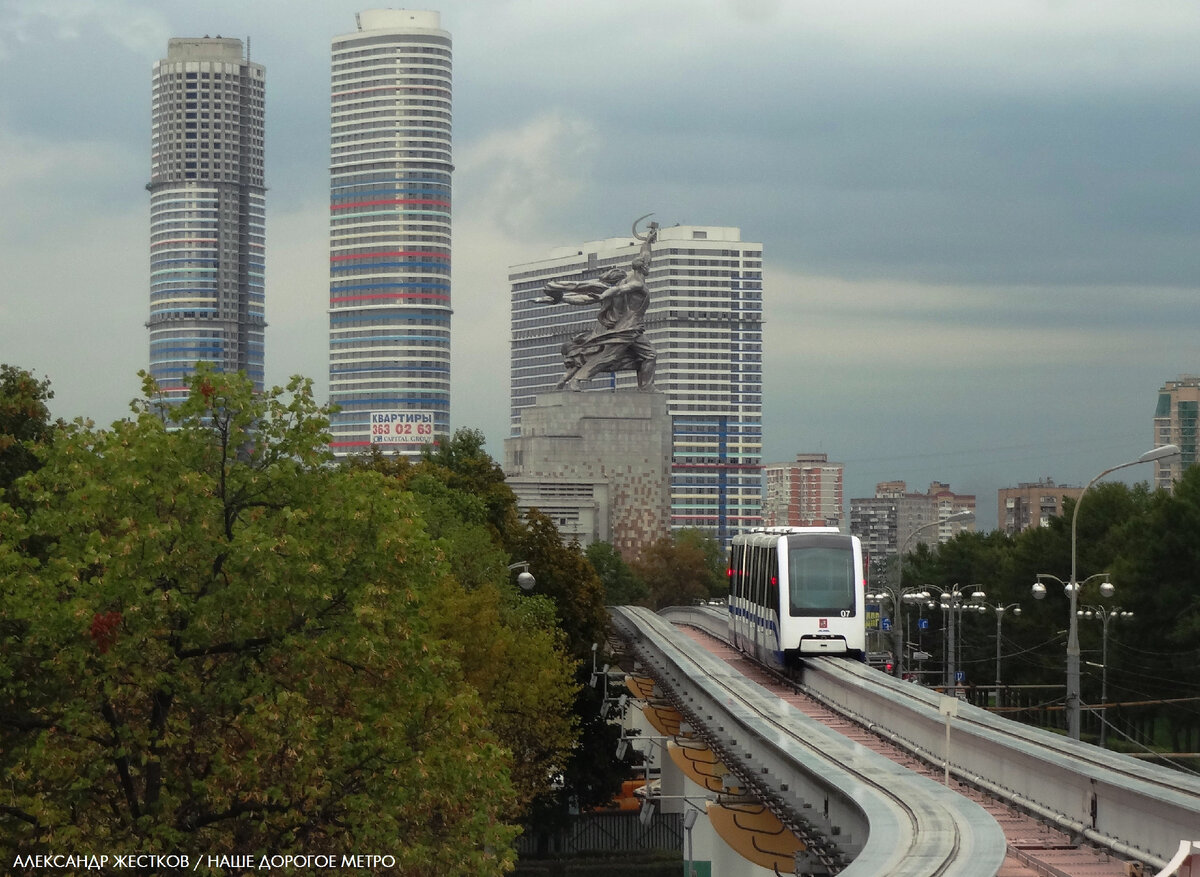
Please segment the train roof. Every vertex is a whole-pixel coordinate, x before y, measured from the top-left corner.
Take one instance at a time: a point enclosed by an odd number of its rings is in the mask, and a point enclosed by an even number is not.
[[[840,528],[825,526],[799,527],[792,527],[765,527],[753,528],[739,535],[754,535],[758,534],[777,535],[833,533],[841,533]]]
[[[775,545],[782,537],[797,536],[841,536],[848,540],[856,539],[850,534],[844,533],[835,527],[773,527],[771,528],[757,528],[742,533],[734,537],[733,544],[738,545]]]

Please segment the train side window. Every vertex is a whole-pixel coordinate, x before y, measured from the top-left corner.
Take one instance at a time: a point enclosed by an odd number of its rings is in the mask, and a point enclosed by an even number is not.
[[[745,580],[744,579],[743,590],[744,596],[747,601],[752,603],[754,599],[754,583],[756,580],[757,558],[757,551],[754,546],[748,545],[746,549]]]
[[[774,553],[772,549],[764,548],[761,552],[759,586],[758,592],[760,605],[764,607],[769,607],[769,581],[772,574],[771,565],[771,558]]]

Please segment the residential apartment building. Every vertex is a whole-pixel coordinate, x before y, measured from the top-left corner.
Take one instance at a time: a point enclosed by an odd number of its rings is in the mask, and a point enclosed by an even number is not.
[[[701,528],[725,545],[737,531],[761,524],[762,374],[762,244],[743,241],[738,227],[678,226],[660,229],[653,248],[647,284],[652,298],[645,319],[645,338],[654,346],[657,357],[655,389],[665,393],[672,425],[671,528]],[[632,236],[588,242],[556,250],[543,259],[510,267],[512,336],[511,353],[511,435],[519,436],[521,412],[535,404],[538,394],[553,390],[564,374],[562,345],[594,324],[597,308],[550,303],[541,290],[548,280],[590,280],[615,267],[627,269],[641,246]],[[584,392],[636,392],[636,376],[631,371],[593,377]]]
[[[827,460],[829,455],[822,453],[801,453],[791,463],[769,463],[764,466],[765,496],[763,507],[763,525],[768,526],[829,526],[842,527],[845,522],[843,503],[844,464]]]
[[[1016,487],[1003,488],[998,491],[998,528],[1010,535],[1035,527],[1047,526],[1052,517],[1061,516],[1063,512],[1063,500],[1067,498],[1077,501],[1083,492],[1083,488],[1075,486],[1056,485],[1052,479],[1046,478],[1034,483],[1021,483]]]
[[[249,61],[238,38],[170,38],[166,57],[154,64],[152,79],[150,209],[149,371],[168,403],[187,398],[186,380],[200,361],[211,363],[222,372],[245,372],[258,392],[264,385],[264,342],[265,186],[264,171],[265,67]]]
[[[329,346],[330,401],[342,409],[331,418],[332,448],[340,455],[365,451],[374,443],[388,452],[415,455],[427,443],[449,433],[451,297],[451,169],[452,43],[436,12],[381,8],[356,14],[357,31],[333,38],[331,90]]]
[[[1173,443],[1180,448],[1180,455],[1155,462],[1154,486],[1170,490],[1186,468],[1195,464],[1197,451],[1197,425],[1200,418],[1200,376],[1182,374],[1177,380],[1167,381],[1159,391],[1158,401],[1154,417],[1154,447]]]
[[[878,483],[874,497],[850,499],[850,532],[859,537],[872,565],[881,565],[922,543],[931,546],[947,541],[959,532],[974,529],[974,521],[940,523],[951,515],[967,511],[975,512],[976,496],[955,494],[946,483],[933,482],[925,493],[910,493],[904,480]]]

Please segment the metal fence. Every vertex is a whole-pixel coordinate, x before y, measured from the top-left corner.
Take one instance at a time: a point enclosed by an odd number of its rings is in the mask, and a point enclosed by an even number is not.
[[[590,852],[633,852],[659,850],[682,851],[684,832],[682,814],[656,812],[648,825],[641,824],[638,812],[623,812],[582,814],[574,818],[569,826],[563,830],[550,832],[527,826],[524,833],[517,839],[516,850],[522,858],[569,855]]]

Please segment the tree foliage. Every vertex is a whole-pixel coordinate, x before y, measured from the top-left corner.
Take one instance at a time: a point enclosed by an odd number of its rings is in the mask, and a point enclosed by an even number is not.
[[[599,702],[588,685],[593,643],[605,644],[609,627],[602,583],[577,543],[565,544],[554,523],[534,509],[521,521],[515,496],[503,479],[503,472],[484,451],[481,432],[461,429],[412,464],[375,454],[351,463],[381,471],[401,481],[413,494],[438,545],[468,592],[457,599],[470,602],[487,598],[474,590],[483,581],[501,581],[512,574],[507,563],[525,563],[537,580],[532,593],[519,593],[510,586],[496,611],[518,635],[506,640],[507,653],[480,648],[489,631],[462,621],[464,614],[453,606],[438,612],[441,634],[458,645],[467,677],[490,703],[490,692],[504,692],[491,721],[499,739],[517,755],[513,774],[526,820],[532,825],[560,820],[572,805],[587,806],[609,800],[624,777],[615,756],[614,730],[599,718]],[[552,631],[555,651],[537,645]],[[531,680],[512,690],[523,676]]]
[[[671,605],[684,605],[724,594],[726,586],[720,547],[716,540],[701,531],[690,529],[683,529],[660,538],[646,547],[632,565],[633,572],[647,584],[650,591],[649,605],[656,610]]]
[[[932,552],[921,546],[906,556],[904,585],[932,584],[945,588],[982,586],[992,610],[964,615],[959,668],[966,670],[969,681],[988,682],[994,678],[996,647],[995,605],[1021,604],[1022,615],[1005,614],[1000,633],[1004,683],[1062,687],[1065,677],[1066,632],[1071,623],[1069,596],[1049,575],[1066,582],[1071,574],[1072,517],[1076,515],[1076,579],[1108,573],[1117,590],[1111,598],[1102,597],[1096,579],[1082,588],[1077,604],[1084,614],[1075,617],[1082,660],[1082,697],[1085,704],[1099,704],[1106,685],[1108,702],[1126,705],[1112,708],[1106,717],[1123,729],[1120,735],[1110,728],[1109,743],[1134,747],[1154,742],[1181,751],[1193,751],[1200,742],[1200,593],[1200,467],[1191,466],[1170,492],[1112,482],[1095,485],[1078,504],[1068,501],[1061,516],[1009,538],[1000,534],[960,534]],[[938,608],[922,610],[933,624],[923,648],[938,655],[945,618]],[[1084,735],[1097,733],[1100,718],[1084,710]],[[1044,599],[1034,600],[1030,588],[1040,574],[1046,589]],[[1104,637],[1103,615],[1108,617],[1108,636]]]
[[[513,762],[495,720],[501,703],[521,702],[493,666],[490,684],[466,663],[512,662],[525,633],[546,630],[536,608],[514,607],[498,586],[467,591],[455,581],[445,548],[422,527],[419,500],[376,471],[329,467],[327,421],[305,380],[254,398],[247,380],[199,369],[168,430],[149,391],[132,418],[100,431],[80,422],[58,431],[17,491],[26,511],[0,504],[0,770],[6,781],[0,809],[0,846],[32,851],[97,845],[153,852],[232,850],[250,853],[377,851],[396,855],[400,874],[502,873],[510,860]],[[40,558],[25,549],[35,536],[50,546]],[[445,618],[457,612],[463,635],[452,637]],[[480,656],[463,647],[469,638],[491,650]],[[556,644],[545,637],[536,648],[552,656]]]
[[[585,548],[585,555],[595,570],[603,586],[605,604],[613,606],[642,604],[649,598],[649,590],[646,585],[634,572],[610,542],[594,542]]]
[[[458,429],[451,438],[426,449],[421,457],[423,465],[439,473],[449,487],[475,496],[482,502],[486,512],[487,521],[492,528],[494,534],[502,544],[508,543],[511,533],[519,529],[517,506],[515,496],[505,481],[503,470],[484,450],[485,437],[481,431],[473,429]]]
[[[8,364],[0,364],[0,500],[4,499],[17,478],[36,468],[36,447],[48,441],[57,425],[51,418],[47,403],[54,396],[48,379],[38,380],[30,372]]]

